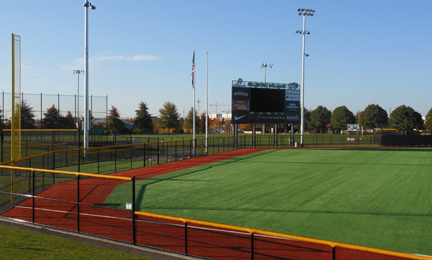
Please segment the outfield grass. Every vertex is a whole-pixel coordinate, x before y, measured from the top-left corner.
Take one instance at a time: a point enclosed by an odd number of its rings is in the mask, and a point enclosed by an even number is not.
[[[136,194],[140,211],[150,212],[272,231],[341,242],[404,252],[432,255],[432,199],[432,149],[370,149],[366,150],[348,149],[302,149],[300,150],[271,150],[166,174],[138,181]],[[106,203],[125,203],[119,199],[127,186],[119,186],[108,199]]]
[[[2,242],[0,246],[1,259],[42,259],[46,260],[53,259],[100,259],[137,259],[150,260],[150,258],[142,257],[128,254],[113,250],[96,247],[72,241],[66,239],[14,228],[3,226],[0,225],[0,239]]]

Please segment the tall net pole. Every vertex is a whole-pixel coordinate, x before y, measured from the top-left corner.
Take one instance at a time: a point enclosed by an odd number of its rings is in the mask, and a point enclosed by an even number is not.
[[[84,79],[84,89],[85,87],[84,94],[84,127],[83,131],[84,135],[84,148],[87,149],[89,146],[88,134],[89,128],[89,110],[88,112],[89,102],[88,98],[89,92],[89,79],[88,58],[88,9],[89,5],[87,0],[86,0],[84,5],[85,9],[85,45],[84,50],[85,48],[84,59],[85,74]],[[87,150],[84,150],[84,153],[86,156]]]
[[[11,155],[12,167],[13,165],[13,161],[21,158],[21,37],[17,35],[12,34],[12,96],[12,104],[11,139]],[[14,191],[14,173],[11,169],[11,205],[14,206],[14,199],[13,195]]]

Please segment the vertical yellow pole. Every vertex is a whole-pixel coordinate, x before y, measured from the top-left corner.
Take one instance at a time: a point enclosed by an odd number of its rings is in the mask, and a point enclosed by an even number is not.
[[[15,38],[13,32],[12,34],[12,96],[12,119],[13,121],[15,119],[15,97],[14,99],[15,91],[15,42],[14,44]],[[15,138],[15,127],[14,122],[12,121],[11,128],[11,158],[12,164],[11,164],[13,167],[13,161],[15,158],[15,142],[14,144]],[[11,206],[14,206],[14,199],[13,195],[14,191],[14,173],[12,169],[11,170]]]
[[[12,33],[12,110],[11,139],[11,155],[12,167],[14,164],[13,162],[21,158],[21,37]],[[11,205],[14,206],[14,178],[15,173],[12,169],[11,174]]]
[[[15,159],[21,159],[21,142],[22,138],[21,133],[21,111],[22,105],[21,94],[22,96],[21,89],[21,38],[22,37],[18,36],[20,40],[19,43],[19,58],[20,60],[18,61],[19,67],[19,72],[18,70],[19,75],[18,92],[17,90],[18,96],[18,104],[19,102],[18,109],[18,114],[17,118],[18,122],[17,127],[18,125],[18,158]]]

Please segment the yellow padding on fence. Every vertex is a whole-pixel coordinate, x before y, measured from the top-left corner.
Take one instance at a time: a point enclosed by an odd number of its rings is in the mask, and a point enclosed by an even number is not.
[[[113,176],[111,175],[100,175],[88,173],[75,172],[63,171],[55,170],[51,170],[35,168],[22,167],[14,166],[4,166],[0,165],[0,168],[9,169],[14,169],[26,171],[38,172],[42,172],[58,174],[62,174],[79,176],[83,176],[90,177],[107,179],[120,180],[131,181],[132,177]]]
[[[426,260],[431,260],[432,258],[430,257],[392,251],[373,248],[342,243],[324,240],[310,238],[267,231],[260,230],[240,227],[210,222],[170,216],[143,212],[135,211],[135,214],[138,215],[169,220],[176,221],[180,222],[200,225],[224,229],[234,231],[244,232],[252,234],[257,234],[270,236],[283,238],[305,242],[313,243],[318,244],[327,245],[333,248],[337,247],[368,252],[386,255],[411,259]]]

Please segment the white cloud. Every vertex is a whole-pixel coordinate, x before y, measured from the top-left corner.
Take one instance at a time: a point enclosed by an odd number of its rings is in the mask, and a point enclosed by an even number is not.
[[[150,61],[154,61],[162,59],[159,57],[149,55],[145,55],[123,56],[105,56],[104,53],[96,57],[90,58],[89,57],[89,62],[102,61],[127,61],[131,62]],[[82,68],[84,62],[84,58],[78,58],[72,62],[68,65],[62,67],[63,70],[67,70],[68,71],[73,69]]]
[[[158,57],[147,55],[136,55],[132,56],[100,56],[95,58],[91,58],[90,61],[109,60],[123,60],[135,62],[142,61],[155,61],[160,59],[162,58]]]

